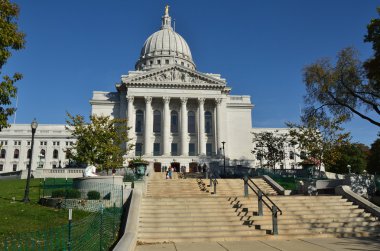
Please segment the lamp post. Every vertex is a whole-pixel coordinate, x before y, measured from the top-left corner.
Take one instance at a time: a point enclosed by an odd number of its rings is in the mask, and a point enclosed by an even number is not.
[[[226,168],[225,170],[226,166],[225,163],[226,165],[225,160],[225,150],[224,146],[226,142],[224,140],[222,143],[221,141],[222,144],[223,152],[224,164],[223,162],[224,170],[224,175],[226,175]]]
[[[33,150],[34,144],[34,137],[36,130],[38,126],[36,119],[34,119],[31,124],[32,134],[31,149],[31,153],[28,168],[27,180],[26,185],[23,201],[23,202],[27,203],[30,202],[29,195],[30,180],[32,165]]]

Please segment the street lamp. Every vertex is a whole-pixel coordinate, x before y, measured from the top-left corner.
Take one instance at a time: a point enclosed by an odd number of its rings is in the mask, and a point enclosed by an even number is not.
[[[225,163],[226,165],[225,160],[225,150],[224,146],[226,142],[224,141],[220,143],[222,143],[223,152],[224,164],[223,163],[224,169],[224,175],[226,175],[226,168],[225,170],[226,166]]]
[[[29,161],[27,179],[26,186],[24,195],[23,202],[27,203],[30,202],[29,195],[30,180],[32,165],[33,150],[34,144],[34,137],[36,130],[38,126],[36,119],[34,119],[31,124],[32,134],[31,149],[31,153]]]
[[[348,171],[350,175],[351,173],[351,165],[347,165]]]

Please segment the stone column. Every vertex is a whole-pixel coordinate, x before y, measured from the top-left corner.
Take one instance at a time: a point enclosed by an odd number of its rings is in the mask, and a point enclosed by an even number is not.
[[[188,132],[188,126],[187,107],[187,102],[188,98],[183,98],[185,97],[179,99],[181,99],[181,155],[183,156],[187,156],[188,154],[188,144],[187,140]]]
[[[222,130],[222,117],[221,108],[222,98],[217,98],[215,99],[216,105],[216,130],[217,148],[219,151],[222,147],[222,143],[221,142],[223,141]]]
[[[199,146],[199,154],[206,154],[205,134],[205,117],[204,106],[205,98],[198,98],[199,106],[199,124],[198,128]]]
[[[170,138],[170,134],[171,124],[170,126],[171,116],[169,106],[170,101],[170,97],[163,97],[164,106],[163,113],[163,155],[168,156],[170,155],[171,150],[169,138]]]
[[[143,144],[144,151],[144,155],[146,156],[150,156],[152,155],[153,143],[151,139],[153,127],[153,123],[152,104],[151,106],[152,101],[152,97],[146,96],[145,99],[146,106],[145,109],[145,114],[144,133],[144,146]]]
[[[128,137],[130,140],[130,144],[134,144],[135,142],[135,113],[134,100],[134,96],[128,96],[127,99],[128,103],[127,120],[127,124],[130,129],[129,129],[128,133]]]

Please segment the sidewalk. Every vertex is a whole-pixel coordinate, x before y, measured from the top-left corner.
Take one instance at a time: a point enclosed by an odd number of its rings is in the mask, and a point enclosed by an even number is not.
[[[375,238],[306,238],[304,239],[282,240],[243,241],[223,242],[186,243],[181,243],[159,244],[137,246],[135,250],[139,251],[197,251],[276,251],[280,250],[287,251],[354,251],[376,251],[380,250],[380,240]]]

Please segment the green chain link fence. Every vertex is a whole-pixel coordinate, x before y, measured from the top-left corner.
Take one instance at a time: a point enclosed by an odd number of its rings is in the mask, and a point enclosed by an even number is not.
[[[42,183],[40,195],[41,198],[49,198],[55,191],[60,190],[69,191],[70,189],[78,191],[76,197],[79,193],[79,198],[61,198],[61,202],[60,207],[73,210],[74,219],[76,210],[84,210],[90,212],[88,216],[77,221],[68,221],[68,224],[48,229],[9,236],[0,244],[0,249],[9,251],[30,250],[50,250],[58,251],[62,250],[77,251],[110,250],[109,249],[117,239],[120,226],[123,209],[123,187],[110,184],[96,184],[88,186],[84,189],[77,189],[71,180],[59,180],[53,181],[49,179]],[[88,199],[88,191],[97,191],[99,194],[99,199]]]

